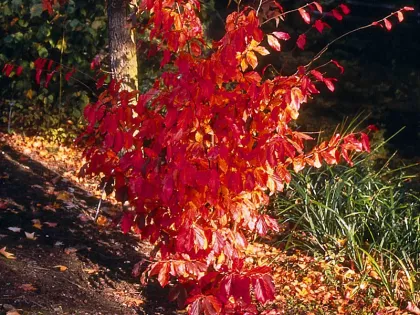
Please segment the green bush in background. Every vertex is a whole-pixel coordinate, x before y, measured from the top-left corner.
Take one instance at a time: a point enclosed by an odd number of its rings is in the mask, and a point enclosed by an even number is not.
[[[0,2],[0,67],[7,63],[11,63],[24,68],[20,77],[13,75],[9,78],[0,73],[0,84],[2,88],[0,92],[0,122],[4,125],[10,125],[13,129],[27,133],[45,133],[56,140],[62,140],[73,137],[77,133],[81,123],[82,110],[93,94],[94,86],[93,73],[90,69],[90,63],[96,55],[103,54],[107,40],[106,29],[106,20],[104,4],[93,0],[79,1],[70,1],[60,8],[51,16],[42,10],[41,0],[8,0]],[[62,64],[62,72],[55,74],[47,88],[36,84],[35,79],[34,62],[38,57],[51,59],[58,64]],[[68,83],[65,79],[65,73],[74,66],[78,70],[74,77]]]

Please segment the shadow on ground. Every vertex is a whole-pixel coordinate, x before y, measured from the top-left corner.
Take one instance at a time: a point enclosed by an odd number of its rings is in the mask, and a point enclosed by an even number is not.
[[[90,218],[98,203],[97,199],[38,162],[14,150],[5,144],[0,144],[0,249],[6,247],[6,251],[14,254],[16,259],[7,259],[0,254],[0,314],[5,313],[12,308],[16,308],[20,314],[175,314],[175,307],[167,301],[167,293],[156,287],[141,288],[138,280],[131,275],[133,265],[144,257],[149,248],[130,235],[123,235],[116,227],[96,225]]]

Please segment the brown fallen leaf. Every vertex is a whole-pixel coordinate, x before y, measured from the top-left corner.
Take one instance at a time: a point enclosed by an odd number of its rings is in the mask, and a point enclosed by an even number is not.
[[[78,215],[78,217],[82,222],[86,222],[90,221],[90,219],[87,215],[83,214],[79,214],[81,215]]]
[[[15,310],[11,310],[7,312],[6,315],[19,315],[21,314],[17,311]]]
[[[86,268],[82,270],[88,274],[94,274],[98,272],[98,269],[96,268]]]
[[[56,208],[54,206],[50,205],[47,205],[43,207],[43,210],[49,211],[56,212]]]
[[[140,306],[140,305],[144,304],[144,300],[137,298],[125,297],[124,300],[123,304],[124,304],[130,307],[136,306]]]
[[[77,249],[72,247],[68,247],[70,248],[65,248],[64,251],[65,254],[69,255],[77,252]]]
[[[21,230],[21,228],[17,227],[8,227],[8,230],[15,232],[15,233],[19,233]]]
[[[60,270],[62,272],[66,271],[68,269],[69,268],[63,265],[57,265],[53,267],[56,268]]]
[[[27,284],[23,284],[20,286],[18,287],[24,290],[25,291],[35,291],[37,290],[32,284],[28,283]]]
[[[35,232],[31,233],[25,232],[25,234],[26,238],[32,240],[36,240],[37,238],[35,236]]]
[[[52,228],[57,226],[58,224],[59,223],[51,222],[45,222],[42,224],[49,226],[47,227],[51,227]]]
[[[14,254],[11,253],[6,251],[6,247],[5,247],[1,249],[0,250],[0,254],[7,258],[8,259],[16,259],[16,256],[15,258]]]

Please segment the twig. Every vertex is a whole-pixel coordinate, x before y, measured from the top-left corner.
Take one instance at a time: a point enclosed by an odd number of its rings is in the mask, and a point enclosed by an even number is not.
[[[96,223],[99,215],[100,209],[102,202],[103,198],[102,197],[105,191],[107,184],[107,182],[105,182],[103,186],[102,191],[98,205],[96,211],[94,219],[95,224]]]

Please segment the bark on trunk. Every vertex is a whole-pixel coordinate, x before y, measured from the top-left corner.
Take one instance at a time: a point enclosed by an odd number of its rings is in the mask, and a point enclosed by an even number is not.
[[[136,49],[136,45],[131,36],[131,32],[127,22],[127,12],[129,0],[108,0],[108,20],[109,42],[109,48],[111,67],[112,76],[114,79],[123,80],[123,88],[130,90],[138,89],[138,67]]]

